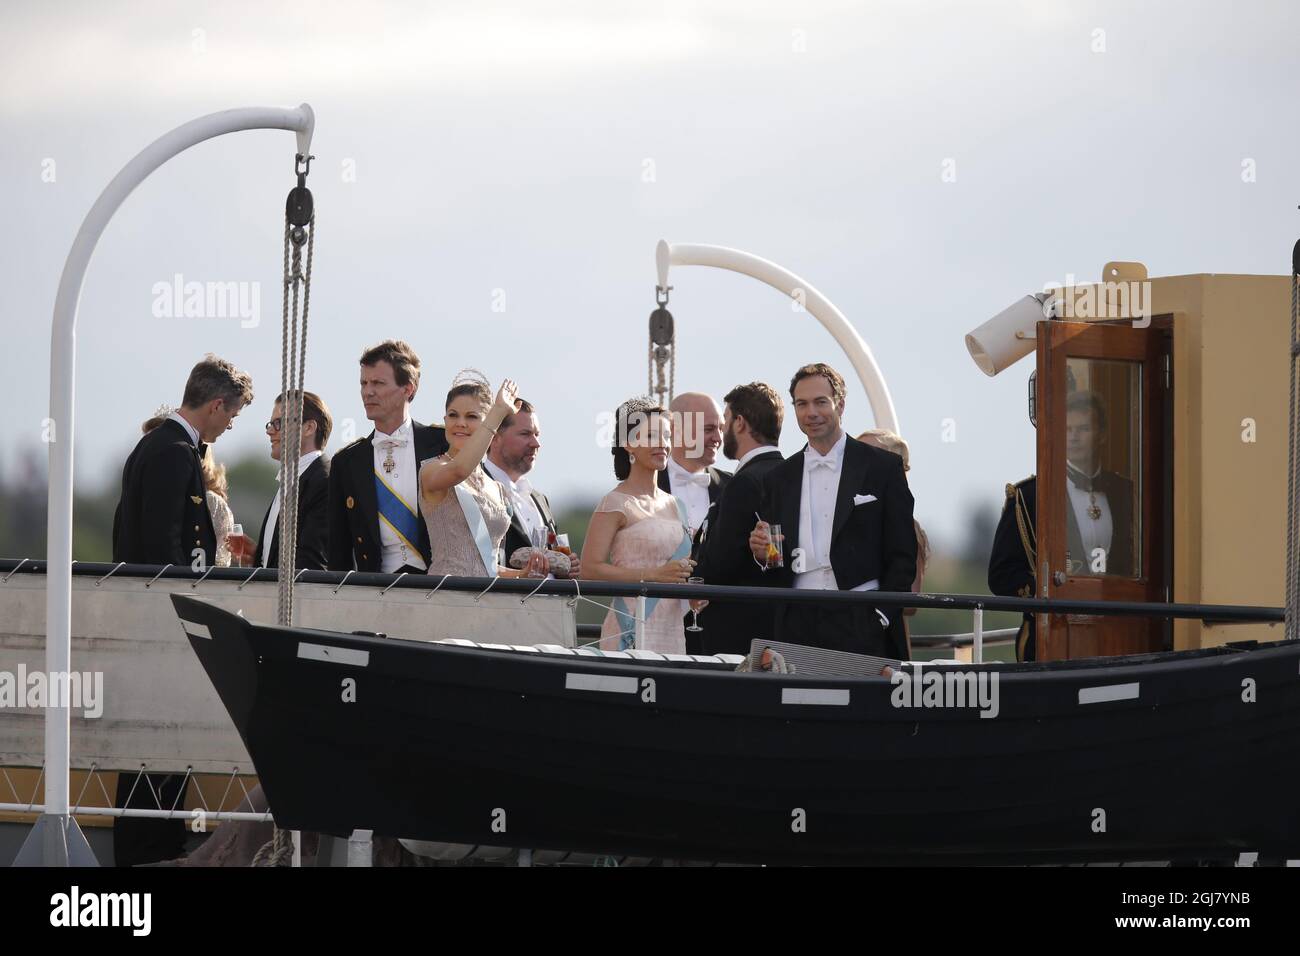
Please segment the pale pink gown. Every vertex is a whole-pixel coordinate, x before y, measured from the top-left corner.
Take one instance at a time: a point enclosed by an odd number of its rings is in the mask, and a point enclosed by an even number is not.
[[[680,547],[685,533],[674,496],[657,488],[654,495],[635,496],[616,491],[609,492],[596,507],[597,512],[620,512],[626,516],[626,524],[613,538],[609,563],[619,567],[654,568],[666,563]],[[685,654],[685,640],[683,618],[687,608],[686,602],[675,599],[658,599],[646,620],[644,649],[662,653]],[[602,625],[601,648],[607,650],[620,650],[620,632],[633,624],[611,610]],[[635,598],[625,599],[627,610],[635,612]]]

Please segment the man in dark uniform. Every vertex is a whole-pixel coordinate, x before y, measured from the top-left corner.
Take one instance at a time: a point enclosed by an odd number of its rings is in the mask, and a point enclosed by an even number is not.
[[[722,450],[726,457],[738,462],[737,470],[720,495],[706,527],[695,573],[709,584],[758,587],[767,585],[764,573],[749,550],[749,538],[755,515],[763,505],[763,477],[784,459],[777,448],[783,422],[783,403],[777,391],[765,383],[757,382],[735,387],[725,397]],[[748,654],[752,639],[773,639],[774,606],[760,602],[711,601],[699,614],[701,632],[687,632],[688,645],[698,639],[698,654]]]
[[[443,427],[423,425],[410,419],[410,406],[419,386],[420,360],[408,344],[390,339],[364,351],[360,359],[361,398],[368,417],[376,426],[369,436],[355,440],[335,455],[329,473],[329,510],[328,519],[329,569],[392,573],[425,573],[430,560],[428,532],[420,507],[418,473],[421,463],[448,450]]]
[[[1071,388],[1066,403],[1066,465],[1067,499],[1065,514],[1068,574],[1074,576],[1119,575],[1134,575],[1133,482],[1116,472],[1100,468],[1101,451],[1105,443],[1107,420],[1104,405],[1095,393]],[[1002,596],[1037,597],[1036,478],[1032,476],[1006,488],[1006,499],[990,554],[988,583],[991,593]],[[1036,622],[1033,614],[1025,614],[1016,643],[1018,661],[1036,661]]]
[[[113,561],[143,564],[185,566],[200,572],[214,566],[217,540],[207,505],[201,460],[210,444],[219,438],[253,397],[251,377],[224,360],[209,354],[190,371],[180,408],[141,438],[125,463],[122,475],[122,489],[113,524]],[[117,819],[114,826],[114,858],[117,866],[130,866],[173,858],[182,852],[185,836],[184,820]],[[181,775],[120,773],[114,806],[156,810],[183,804]]]
[[[995,532],[988,570],[988,587],[994,595],[1033,598],[1036,593],[1036,476],[1031,476],[1019,482],[1006,485],[1006,498],[1000,520]],[[1017,661],[1032,661],[1036,659],[1035,616],[1027,613],[1024,617],[1016,641]]]
[[[122,490],[113,523],[113,560],[132,563],[187,565],[202,570],[214,565],[217,541],[207,506],[201,459],[207,454],[208,445],[231,427],[234,419],[252,399],[252,379],[226,361],[210,355],[194,367],[187,382],[181,408],[170,414],[160,426],[143,435],[126,461],[122,475]]]

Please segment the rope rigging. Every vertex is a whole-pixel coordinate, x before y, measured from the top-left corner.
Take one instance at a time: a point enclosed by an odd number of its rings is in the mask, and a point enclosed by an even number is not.
[[[282,327],[280,487],[282,497],[279,518],[279,586],[277,622],[282,626],[291,626],[293,618],[293,591],[298,523],[298,466],[301,444],[304,378],[315,227],[314,200],[305,183],[313,156],[295,154],[296,183],[287,196],[285,210]],[[305,266],[303,260],[303,246],[307,248]]]
[[[313,155],[295,154],[296,185],[289,191],[285,206],[283,273],[280,462],[279,470],[281,505],[277,521],[279,531],[277,624],[292,627],[298,514],[298,468],[301,444],[304,378],[315,227],[314,200],[305,182]],[[294,853],[294,834],[275,826],[271,840],[258,851],[251,865],[255,867],[286,867],[292,865]],[[306,249],[305,265],[303,259],[304,245]]]

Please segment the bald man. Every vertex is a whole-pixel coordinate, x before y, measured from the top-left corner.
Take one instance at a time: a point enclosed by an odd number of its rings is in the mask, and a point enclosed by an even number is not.
[[[713,398],[703,393],[688,392],[677,395],[670,404],[673,422],[673,443],[667,468],[658,475],[659,487],[679,498],[685,506],[692,536],[697,534],[732,474],[713,467],[717,452],[722,443],[722,413]]]
[[[712,466],[722,442],[722,413],[712,397],[704,393],[688,392],[677,395],[669,405],[673,423],[671,452],[667,468],[657,474],[659,487],[677,497],[684,505],[692,539],[691,557],[697,561],[710,524],[714,524],[717,503],[732,474]],[[686,635],[686,653],[703,654],[702,633],[688,631]],[[699,613],[699,625],[708,630],[709,613],[707,604]],[[684,625],[691,622],[692,616],[689,612],[683,618]]]

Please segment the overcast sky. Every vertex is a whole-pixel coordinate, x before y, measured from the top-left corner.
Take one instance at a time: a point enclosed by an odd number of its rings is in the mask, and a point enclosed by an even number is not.
[[[19,448],[39,446],[48,399],[50,321],[59,274],[79,224],[106,183],[137,151],[174,126],[221,108],[312,103],[318,118],[311,183],[319,213],[306,384],[365,435],[355,364],[363,347],[387,336],[407,339],[425,362],[415,418],[438,421],[447,382],[462,365],[513,377],[539,409],[544,443],[534,481],[554,499],[594,498],[614,484],[609,451],[596,445],[597,416],[645,387],[657,239],[730,245],[772,259],[806,278],[841,308],[876,354],[911,445],[917,514],[940,542],[956,542],[972,502],[1001,503],[1003,484],[1034,471],[1034,437],[1024,406],[1030,359],[989,380],[968,359],[963,334],[1044,282],[1096,278],[1107,260],[1142,260],[1154,276],[1202,272],[1285,273],[1300,226],[1299,9],[1295,3],[872,2],[530,3],[5,3],[0,6],[0,363],[11,399],[0,406],[0,464],[10,470]],[[257,399],[215,448],[224,459],[266,445],[262,428],[279,385],[283,197],[292,185],[293,134],[258,130],[203,143],[165,165],[127,200],[104,235],[84,285],[78,327],[76,462],[79,487],[115,482],[141,422],[162,402],[178,403],[188,368],[211,350],[253,373]],[[723,394],[734,384],[761,378],[784,390],[796,366],[820,359],[852,371],[830,335],[771,288],[732,273],[684,267],[672,275],[679,354],[676,388]],[[236,281],[261,292],[257,318],[156,316],[156,284]],[[873,424],[862,385],[851,379],[845,423],[855,433]],[[803,445],[791,412],[781,444],[787,455]]]

